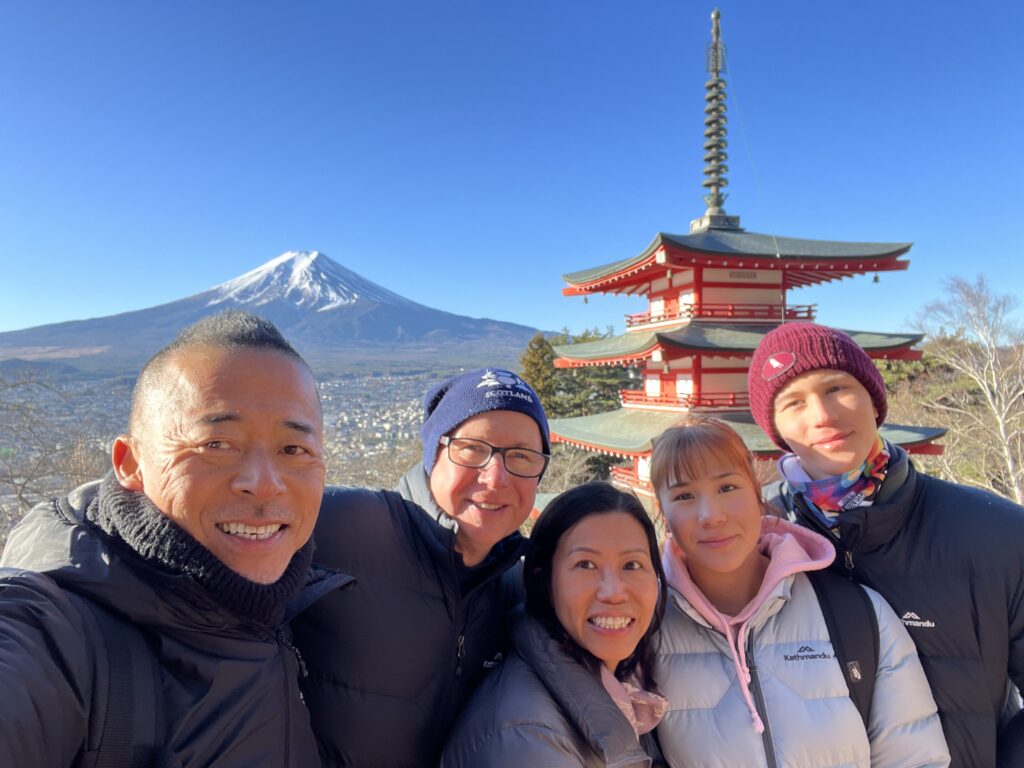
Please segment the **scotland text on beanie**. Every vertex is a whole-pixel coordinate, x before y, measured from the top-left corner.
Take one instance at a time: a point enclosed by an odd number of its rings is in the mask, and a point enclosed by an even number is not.
[[[532,388],[515,373],[500,368],[483,368],[457,375],[428,390],[424,398],[424,421],[420,433],[423,450],[423,466],[429,476],[436,460],[440,437],[451,432],[470,417],[493,410],[505,410],[523,413],[537,422],[544,453],[550,453],[549,429],[545,413],[539,398]]]

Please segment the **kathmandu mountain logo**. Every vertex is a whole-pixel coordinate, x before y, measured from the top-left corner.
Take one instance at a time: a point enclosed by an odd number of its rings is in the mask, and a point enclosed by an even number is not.
[[[796,363],[796,357],[794,353],[790,352],[779,352],[769,357],[762,366],[761,376],[764,380],[769,381],[776,378],[792,368]]]
[[[904,625],[908,627],[927,628],[934,628],[936,625],[934,621],[922,619],[918,614],[908,610],[901,618]]]
[[[800,647],[795,654],[784,654],[785,661],[797,661],[823,659],[829,659],[833,658],[831,654],[823,652],[818,652],[812,647],[804,645]]]

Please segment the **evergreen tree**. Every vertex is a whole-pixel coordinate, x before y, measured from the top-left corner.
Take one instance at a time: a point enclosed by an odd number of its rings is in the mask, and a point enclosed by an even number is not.
[[[556,356],[551,345],[545,337],[543,333],[539,332],[530,340],[520,359],[522,369],[521,376],[535,390],[549,415],[553,415],[558,392],[558,373],[553,364]]]

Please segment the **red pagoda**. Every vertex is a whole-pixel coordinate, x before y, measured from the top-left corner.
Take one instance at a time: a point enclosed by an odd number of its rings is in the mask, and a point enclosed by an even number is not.
[[[787,290],[862,274],[908,269],[909,261],[902,258],[913,244],[820,241],[748,232],[724,210],[727,161],[724,48],[720,38],[719,12],[715,9],[708,58],[709,80],[706,85],[704,177],[706,212],[685,235],[659,233],[644,251],[630,258],[563,276],[566,296],[606,293],[648,297],[649,311],[626,317],[626,333],[597,341],[555,347],[558,368],[606,365],[635,366],[640,370],[643,388],[621,391],[622,408],[607,413],[554,420],[551,424],[553,441],[631,460],[631,465],[613,468],[613,481],[649,497],[649,462],[653,439],[687,411],[712,412],[735,427],[756,457],[768,459],[780,454],[750,415],[746,381],[750,357],[763,335],[784,321],[814,321],[816,305],[789,304]],[[915,360],[921,356],[913,347],[923,337],[917,334],[847,331],[874,359]],[[885,424],[880,430],[886,439],[915,453],[942,453],[933,442],[946,430]]]

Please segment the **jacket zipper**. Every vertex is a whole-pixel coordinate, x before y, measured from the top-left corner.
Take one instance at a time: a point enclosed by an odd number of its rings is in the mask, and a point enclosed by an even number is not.
[[[298,648],[294,646],[291,642],[282,635],[280,639],[282,643],[296,658],[302,679],[308,677],[308,669],[301,653]]]
[[[292,676],[288,668],[288,662],[283,654],[279,654],[283,669],[283,680],[285,692],[284,699],[285,704],[284,721],[284,750],[283,754],[286,767],[291,764],[290,746],[291,692],[291,681]],[[283,645],[295,655],[305,676],[304,664],[298,652],[286,638],[284,632],[278,632],[277,637],[279,648]],[[300,700],[302,698],[301,689],[299,691]]]
[[[764,729],[762,737],[768,768],[777,768],[777,762],[763,695],[757,674],[753,651],[753,631],[747,637],[747,665],[751,679],[751,686],[756,710],[761,718]]]
[[[456,676],[461,676],[463,671],[463,662],[465,655],[465,635],[460,633],[457,640],[456,663],[456,668],[455,672]]]

